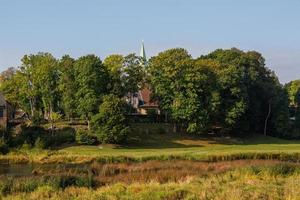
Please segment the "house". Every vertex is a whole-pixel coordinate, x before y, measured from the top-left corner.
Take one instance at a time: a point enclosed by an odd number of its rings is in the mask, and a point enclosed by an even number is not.
[[[149,88],[145,87],[144,88],[138,91],[138,95],[139,103],[137,108],[137,112],[142,115],[147,115],[149,110],[155,110],[157,114],[160,114],[160,109],[159,111],[158,103],[156,101],[152,101],[151,96],[151,92]]]
[[[129,103],[134,108],[136,112],[132,114],[137,115],[147,115],[149,110],[155,110],[156,112],[156,114],[160,114],[159,106],[158,105],[157,101],[153,101],[151,98],[151,91],[148,86],[143,86],[138,92],[131,94],[130,94],[125,98],[128,104]],[[142,44],[140,52],[140,57],[146,62],[141,64],[142,67],[147,67],[143,65],[147,62],[147,60],[144,45],[143,41]]]
[[[1,92],[0,95],[0,126],[2,129],[6,129],[9,122],[9,120],[13,119],[13,109],[10,103],[8,103],[5,99],[4,95]]]

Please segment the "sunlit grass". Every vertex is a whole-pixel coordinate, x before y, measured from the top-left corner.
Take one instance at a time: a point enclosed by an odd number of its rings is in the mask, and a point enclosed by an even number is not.
[[[299,169],[293,167],[288,165],[274,165],[270,166],[262,166],[242,168],[219,174],[213,174],[206,176],[187,177],[180,181],[161,183],[155,181],[151,182],[126,184],[127,183],[119,183],[95,188],[72,186],[66,187],[63,191],[50,184],[45,184],[35,185],[36,180],[32,181],[28,180],[26,184],[21,182],[16,183],[12,186],[16,191],[19,190],[22,192],[8,193],[2,198],[5,199],[60,199],[105,199],[109,200],[120,199],[125,199],[129,200],[133,199],[154,200],[163,200],[167,199],[172,200],[185,199],[204,200],[209,199],[228,200],[259,199],[286,199],[295,200],[299,199],[300,193],[300,180]],[[19,186],[27,186],[25,188]]]
[[[4,156],[0,156],[0,163],[24,163],[28,162],[43,163],[80,163],[96,161],[103,162],[123,162],[134,161],[157,160],[170,160],[174,159],[193,160],[223,160],[246,159],[274,159],[300,161],[300,145],[299,141],[292,141],[269,137],[255,136],[251,138],[245,139],[228,138],[198,137],[185,135],[165,134],[153,134],[140,137],[143,142],[139,143],[120,146],[114,145],[84,146],[73,145],[66,147],[62,147],[56,150],[42,150],[38,149],[20,150],[16,150]]]

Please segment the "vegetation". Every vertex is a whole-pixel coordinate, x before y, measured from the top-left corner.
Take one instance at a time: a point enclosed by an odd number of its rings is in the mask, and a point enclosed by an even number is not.
[[[216,127],[220,128],[221,132],[231,134],[242,132],[246,135],[254,133],[290,138],[297,137],[299,122],[298,111],[299,81],[295,81],[284,86],[280,84],[275,74],[265,66],[264,57],[259,53],[254,51],[244,52],[235,48],[226,50],[218,49],[213,52],[194,59],[185,49],[179,48],[164,51],[153,57],[146,63],[139,57],[133,54],[127,56],[117,55],[108,56],[103,62],[95,55],[82,56],[76,60],[67,55],[58,60],[48,53],[40,53],[36,55],[25,55],[20,68],[15,70],[11,68],[2,73],[1,89],[7,98],[16,108],[20,108],[28,114],[32,122],[38,124],[45,120],[51,122],[56,120],[55,116],[70,120],[80,117],[86,121],[90,129],[90,121],[94,115],[99,116],[98,111],[105,95],[118,98],[129,97],[143,87],[149,87],[153,93],[153,97],[159,104],[162,114],[166,116],[167,121],[174,124],[174,132],[178,131],[199,134],[210,132]],[[296,118],[294,125],[289,122],[292,117]]]
[[[58,60],[48,53],[39,53],[35,55],[25,55],[22,60],[22,64],[18,69],[10,68],[1,74],[1,90],[14,109],[22,109],[29,118],[21,124],[3,132],[0,142],[0,154],[0,163],[4,171],[0,177],[0,199],[170,199],[295,199],[299,198],[300,174],[299,166],[300,158],[300,109],[300,85],[298,79],[283,86],[272,71],[266,67],[263,55],[254,51],[244,52],[235,48],[226,50],[219,49],[194,59],[185,49],[176,48],[164,51],[147,61],[133,54],[125,55],[110,55],[103,62],[96,55],[87,55],[74,59],[67,55]],[[130,123],[130,118],[136,110],[128,103],[135,94],[144,87],[152,91],[152,100],[158,103],[160,110],[148,110],[147,123]],[[25,164],[20,167],[35,167],[29,174],[19,176],[6,176],[5,166],[12,167],[12,164]]]
[[[44,176],[41,178],[18,178],[13,183],[11,179],[5,179],[0,181],[1,192],[4,199],[87,199],[127,199],[188,199],[287,199],[297,199],[299,196],[299,166],[289,164],[275,163],[252,163],[246,167],[242,167],[237,163],[238,169],[226,169],[226,163],[209,167],[201,174],[195,174],[194,171],[189,170],[187,174],[181,172],[174,176],[166,176],[163,169],[159,168],[158,172],[153,176],[148,176],[152,167],[156,167],[154,163],[148,163],[151,165],[139,166],[137,171],[143,170],[143,176],[136,175],[134,170],[129,173],[133,176],[132,183],[127,183],[126,173],[121,171],[107,171],[105,166],[99,172],[104,175],[117,176],[124,176],[122,183],[110,183],[105,186],[99,187],[97,177],[93,177],[92,180],[83,175],[79,176],[67,175]],[[186,167],[190,169],[201,168],[201,163],[192,165],[187,163]],[[172,170],[172,165],[168,164],[163,168]],[[123,170],[131,170],[130,166],[124,166]],[[180,164],[175,164],[174,167],[180,169]],[[101,180],[111,180],[105,178]],[[211,173],[206,174],[207,171]]]
[[[52,150],[43,150],[37,149],[32,146],[28,149],[21,148],[19,149],[12,149],[11,152],[4,156],[0,156],[0,163],[40,163],[44,164],[57,163],[90,163],[94,161],[101,163],[113,163],[136,162],[141,162],[149,160],[156,160],[160,161],[169,160],[183,160],[206,161],[238,160],[249,159],[279,160],[296,162],[300,162],[300,145],[298,140],[286,140],[256,135],[246,139],[210,136],[202,136],[179,134],[175,134],[167,132],[163,134],[157,131],[171,129],[171,127],[162,124],[154,125],[136,124],[132,126],[133,132],[129,134],[127,141],[124,145],[119,145],[103,144],[99,146],[80,145],[80,146],[67,142],[59,144],[72,144],[65,146],[52,146]]]
[[[117,143],[124,142],[129,132],[129,128],[128,123],[126,120],[126,102],[113,95],[103,97],[103,102],[99,108],[99,113],[93,116],[92,121],[92,128],[95,133],[100,141],[106,143]]]

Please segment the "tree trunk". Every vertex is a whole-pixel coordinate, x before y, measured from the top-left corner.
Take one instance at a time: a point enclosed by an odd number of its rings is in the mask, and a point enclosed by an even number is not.
[[[33,103],[34,105],[33,100],[32,98],[29,98],[30,107],[31,111],[31,117],[35,116],[34,115],[34,106]]]
[[[266,137],[267,133],[267,126],[268,120],[270,116],[271,112],[271,103],[269,100],[268,107],[268,113],[265,120],[264,129],[264,134]]]
[[[52,107],[50,102],[49,107],[49,111],[48,118],[50,119],[51,123],[51,131],[53,137],[54,134],[54,120],[52,114]]]

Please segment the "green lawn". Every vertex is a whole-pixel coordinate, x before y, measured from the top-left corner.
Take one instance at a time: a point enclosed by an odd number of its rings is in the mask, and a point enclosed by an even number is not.
[[[144,146],[139,145],[135,146],[125,146],[117,147],[108,145],[92,146],[73,146],[64,148],[58,151],[60,152],[74,155],[101,156],[129,156],[140,157],[158,155],[178,155],[185,154],[201,156],[201,155],[214,154],[222,154],[247,152],[254,153],[270,152],[275,153],[279,153],[283,152],[288,153],[300,153],[300,141],[291,141],[268,137],[250,138],[250,141],[239,141],[235,139],[222,138],[218,139],[212,138],[209,139],[205,138],[189,138],[177,136],[169,136],[168,140],[164,137],[156,140],[157,144],[144,144]],[[221,143],[222,140],[228,141],[228,143]]]
[[[246,139],[227,137],[199,136],[184,134],[174,134],[169,131],[162,132],[160,125],[149,125],[145,126],[140,124],[134,127],[134,134],[130,135],[127,145],[117,146],[119,145],[108,145],[88,146],[72,144],[53,150],[40,150],[36,149],[28,150],[18,150],[10,153],[4,156],[0,156],[0,162],[22,163],[31,162],[43,163],[84,162],[90,162],[94,160],[105,162],[115,162],[154,160],[184,159],[193,160],[213,160],[250,159],[278,159],[285,160],[300,161],[300,140],[285,140],[272,137],[267,137],[260,135],[255,135]],[[148,127],[149,131],[145,131]]]

